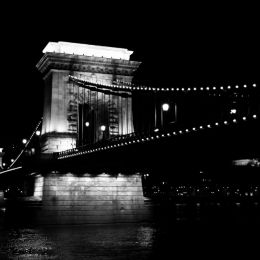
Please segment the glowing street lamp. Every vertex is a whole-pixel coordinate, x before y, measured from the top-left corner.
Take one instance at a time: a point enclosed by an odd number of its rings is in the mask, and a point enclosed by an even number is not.
[[[28,143],[27,142],[27,139],[23,139],[22,142],[24,144]]]
[[[162,106],[162,110],[164,111],[168,111],[170,107],[168,103],[164,103]]]
[[[85,126],[88,127],[90,126],[90,124],[87,120],[87,122],[85,122]]]
[[[101,128],[102,134],[102,139],[105,140],[105,134],[106,126],[105,125],[101,125],[100,130]]]
[[[37,137],[38,136],[40,136],[40,131],[38,129],[36,132]]]
[[[168,111],[170,107],[168,103],[164,103],[163,105],[162,103],[161,112],[161,126],[163,129],[164,123],[164,119],[163,116],[164,118],[163,112],[167,112]]]

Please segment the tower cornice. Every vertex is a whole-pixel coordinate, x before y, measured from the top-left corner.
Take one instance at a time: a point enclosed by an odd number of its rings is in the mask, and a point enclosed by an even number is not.
[[[68,54],[56,53],[45,53],[41,59],[36,66],[41,73],[45,74],[51,69],[56,69],[74,71],[88,72],[95,73],[114,74],[121,75],[132,76],[135,71],[137,70],[141,63],[142,62],[117,59],[91,56],[79,55]]]

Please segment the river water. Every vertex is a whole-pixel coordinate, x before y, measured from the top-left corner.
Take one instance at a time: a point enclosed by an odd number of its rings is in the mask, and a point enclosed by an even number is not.
[[[245,259],[251,259],[254,254],[259,255],[260,216],[258,203],[225,205],[219,204],[206,205],[197,204],[192,207],[184,203],[175,203],[170,210],[166,207],[157,207],[151,220],[143,223],[92,225],[58,226],[40,226],[27,224],[5,223],[0,224],[0,259],[100,259],[132,259],[136,260],[149,259],[184,259],[188,257],[195,259],[210,259],[214,257],[234,259],[239,256]]]

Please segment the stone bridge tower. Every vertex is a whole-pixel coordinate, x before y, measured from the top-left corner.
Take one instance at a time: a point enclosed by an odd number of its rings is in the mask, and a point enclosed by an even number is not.
[[[37,68],[43,75],[45,86],[45,91],[44,110],[42,128],[42,143],[41,147],[43,153],[49,153],[58,152],[73,148],[84,143],[80,135],[82,135],[81,130],[84,126],[84,120],[80,120],[81,115],[80,109],[87,106],[88,111],[95,119],[95,123],[91,126],[92,142],[97,142],[103,137],[99,125],[106,124],[106,137],[112,137],[113,135],[133,133],[132,107],[132,102],[131,98],[123,98],[119,96],[110,96],[87,90],[81,87],[77,86],[69,80],[69,75],[77,77],[88,81],[92,81],[111,85],[114,80],[119,80],[127,82],[132,82],[133,74],[139,66],[141,62],[130,61],[130,56],[133,52],[126,49],[65,42],[49,42],[43,51],[44,55],[38,63]],[[104,120],[101,115],[104,109],[109,112],[108,119]],[[83,137],[89,139],[89,136]]]
[[[98,92],[89,88],[77,85],[71,80],[71,76],[92,82],[111,84],[116,80],[131,82],[134,72],[139,66],[141,62],[130,61],[130,56],[133,52],[126,49],[79,44],[64,42],[50,42],[43,51],[44,55],[36,66],[42,72],[45,84],[45,96],[42,128],[41,145],[42,153],[49,154],[66,150],[84,144],[85,138],[93,143],[100,141],[104,136],[104,131],[100,132],[104,124],[106,129],[105,138],[133,132],[132,107],[132,101],[130,93],[122,93],[127,95],[111,95],[106,92]],[[145,216],[144,200],[141,175],[138,171],[111,173],[109,168],[104,173],[97,169],[89,173],[85,167],[87,160],[81,162],[84,169],[79,175],[75,166],[68,171],[64,169],[60,170],[54,169],[40,169],[35,178],[34,196],[42,199],[42,211],[40,215],[40,221],[44,223],[50,223],[69,224],[138,221]],[[86,131],[82,139],[82,128],[86,124],[91,128],[90,132]]]

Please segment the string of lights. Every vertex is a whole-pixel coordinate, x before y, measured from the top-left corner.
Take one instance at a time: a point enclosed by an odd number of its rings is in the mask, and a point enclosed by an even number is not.
[[[240,85],[236,84],[237,85],[217,86],[195,87],[173,87],[151,87],[142,85],[138,85],[123,81],[117,80],[113,82],[118,88],[122,86],[123,86],[128,89],[135,90],[159,92],[182,92],[207,91],[205,92],[212,91],[220,91],[239,90],[251,88],[256,88],[257,84],[256,83],[250,84],[244,84]]]
[[[231,85],[223,86],[191,87],[185,87],[187,88],[181,87],[154,87],[141,85],[137,85],[132,83],[118,80],[114,81],[113,80],[113,84],[105,84],[102,82],[97,82],[80,79],[74,76],[69,75],[69,78],[75,82],[82,84],[85,86],[92,86],[97,88],[96,90],[100,89],[101,88],[109,89],[115,91],[134,91],[157,92],[174,92],[176,93],[181,92],[186,93],[191,92],[215,92],[219,91],[223,93],[224,92],[237,90],[253,89],[257,88],[257,84],[255,83],[251,84]]]
[[[38,129],[40,126],[42,122],[42,118],[43,119],[42,117],[39,122],[37,124],[34,131],[33,132],[28,140],[28,141],[25,139],[23,139],[23,141],[26,140],[26,142],[22,142],[24,143],[25,143],[25,144],[22,150],[18,155],[16,158],[11,164],[8,168],[9,169],[17,162],[20,157],[24,152],[30,143],[32,139],[34,136],[35,135],[39,135],[38,133]]]
[[[99,144],[97,146],[87,147],[80,147],[73,149],[64,151],[58,153],[57,160],[62,159],[69,158],[86,154],[89,154],[101,151],[111,150],[112,149],[130,145],[141,143],[145,143],[150,142],[164,138],[170,138],[168,137],[178,136],[191,133],[196,132],[202,131],[206,129],[215,129],[221,126],[226,126],[233,125],[249,121],[250,120],[256,120],[258,117],[258,115],[254,114],[250,117],[243,116],[242,118],[238,119],[227,120],[199,125],[188,128],[165,132],[156,131],[145,136],[135,135],[131,136],[127,135],[124,139],[122,135],[120,139],[105,145]]]

